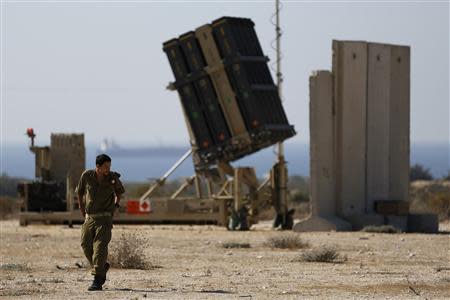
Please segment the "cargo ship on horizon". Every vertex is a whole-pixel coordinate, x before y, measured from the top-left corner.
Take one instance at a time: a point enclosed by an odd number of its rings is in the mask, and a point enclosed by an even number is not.
[[[105,153],[112,156],[121,157],[145,157],[152,156],[165,157],[169,157],[180,156],[184,154],[188,148],[187,147],[162,145],[156,146],[146,146],[124,147],[119,145],[112,139],[103,139],[100,145],[96,150],[96,154]]]

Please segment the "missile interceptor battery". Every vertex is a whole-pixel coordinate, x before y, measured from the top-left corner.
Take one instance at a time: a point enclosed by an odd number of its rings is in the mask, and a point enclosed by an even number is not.
[[[66,187],[65,183],[53,181],[49,182],[33,181],[35,182],[23,182],[18,185],[18,192],[20,197],[26,200],[22,204],[22,210],[37,212],[49,212],[66,211],[67,207],[66,200]]]
[[[233,161],[289,138],[295,135],[294,127],[289,124],[276,87],[267,64],[269,60],[264,54],[254,29],[254,24],[250,19],[227,17],[223,17],[212,22],[164,43],[163,48],[168,58],[175,77],[174,87],[178,91],[188,123],[195,140],[194,150],[200,159],[196,167],[202,168],[220,161]]]
[[[203,70],[206,65],[206,62],[197,40],[194,32],[188,32],[180,37],[180,42],[183,53],[185,54],[187,63],[192,74],[198,73],[198,75],[194,81],[195,89],[197,93],[197,98],[204,113],[206,122],[210,130],[213,142],[216,145],[220,145],[230,138],[230,133],[225,119],[219,103],[211,80],[204,70]]]
[[[218,45],[226,70],[228,77],[237,97],[241,112],[244,118],[246,125],[248,131],[256,134],[260,131],[270,130],[273,134],[278,135],[275,139],[284,139],[294,135],[293,127],[289,125],[278,94],[277,88],[274,83],[267,64],[269,60],[264,55],[254,28],[254,23],[249,19],[224,17],[217,20],[212,23],[213,33]]]

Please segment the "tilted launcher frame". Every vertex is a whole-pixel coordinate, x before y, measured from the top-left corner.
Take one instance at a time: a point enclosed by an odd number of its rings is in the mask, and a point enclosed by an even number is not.
[[[168,85],[169,89],[178,91],[189,133],[191,148],[180,160],[141,197],[141,201],[148,199],[157,188],[165,183],[168,176],[192,153],[196,174],[188,179],[170,199],[175,199],[189,186],[195,184],[198,199],[214,199],[213,203],[219,206],[219,224],[227,225],[231,228],[247,229],[252,223],[256,223],[259,209],[269,205],[274,206],[277,214],[276,224],[289,229],[292,225],[292,213],[288,212],[285,195],[287,179],[287,170],[283,155],[274,165],[269,177],[260,185],[253,168],[232,168],[231,162],[283,141],[295,135],[295,130],[288,122],[278,91],[267,65],[269,59],[264,55],[254,28],[254,23],[249,19],[224,17],[163,43],[163,49],[167,55],[176,81]],[[207,194],[202,191],[200,181],[206,182]]]

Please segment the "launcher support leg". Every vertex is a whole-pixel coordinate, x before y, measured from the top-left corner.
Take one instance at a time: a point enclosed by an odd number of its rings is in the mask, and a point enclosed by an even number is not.
[[[281,229],[292,229],[293,223],[293,211],[288,210],[287,195],[287,188],[288,172],[286,162],[283,155],[280,155],[277,163],[275,163],[273,167],[271,172],[273,192],[273,200],[272,202],[276,212],[276,218],[274,222],[274,226],[275,228],[281,225]]]
[[[288,211],[287,196],[287,166],[283,156],[281,156],[279,162],[279,195],[281,212],[283,216],[283,224],[286,224],[288,216],[287,216]]]
[[[196,175],[193,175],[185,180],[185,181],[177,190],[171,197],[172,200],[177,198],[185,189],[193,184],[196,177]]]
[[[212,198],[213,192],[213,188],[212,183],[210,179],[206,178],[206,185],[208,194],[208,198]]]
[[[201,183],[200,176],[198,173],[195,177],[194,183],[195,185],[196,191],[196,195],[198,199],[201,199],[203,195]]]
[[[148,190],[140,197],[140,202],[144,201],[146,198],[151,196],[154,191],[161,186],[165,184],[166,180],[192,153],[193,151],[194,150],[190,149],[169,169],[161,178],[160,178],[154,183],[150,186]]]

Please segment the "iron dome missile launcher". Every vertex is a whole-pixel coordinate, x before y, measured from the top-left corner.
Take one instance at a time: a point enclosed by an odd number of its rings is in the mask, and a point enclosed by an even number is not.
[[[278,93],[267,64],[269,60],[264,54],[254,29],[254,24],[250,19],[229,17],[223,17],[164,43],[163,48],[167,56],[175,78],[170,88],[177,89],[186,118],[197,169],[205,168],[220,161],[230,162],[287,139],[295,135],[294,127],[289,124]]]

